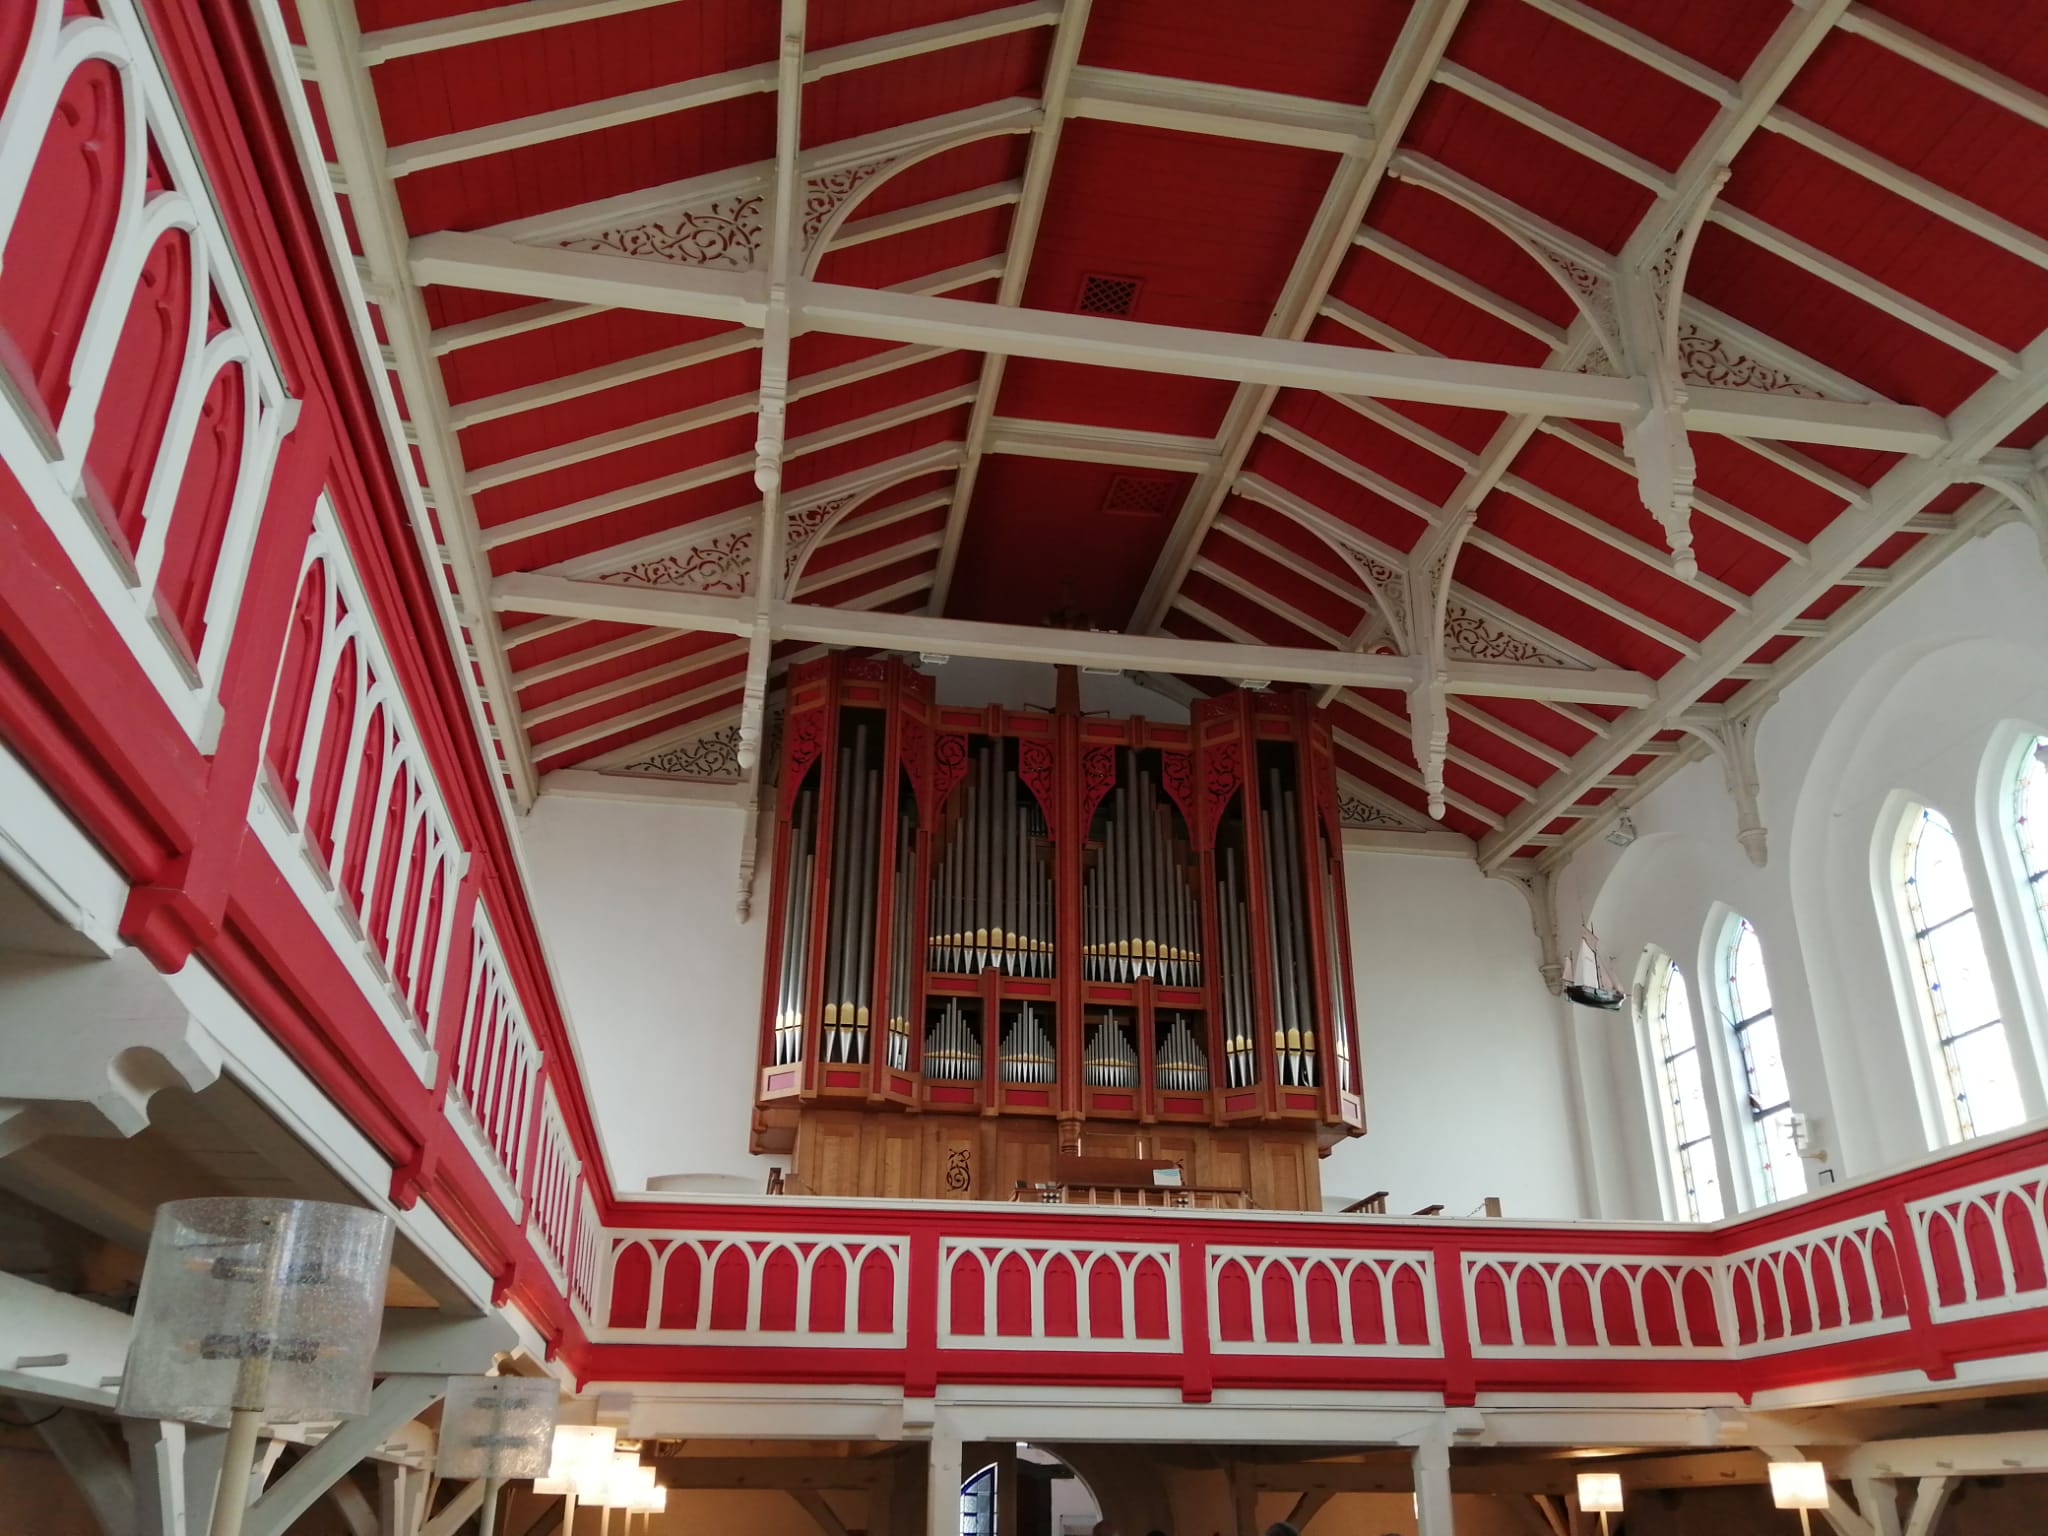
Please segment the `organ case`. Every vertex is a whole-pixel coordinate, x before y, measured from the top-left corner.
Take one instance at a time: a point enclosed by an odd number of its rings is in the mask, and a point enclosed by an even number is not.
[[[930,679],[895,661],[834,655],[792,671],[779,757],[755,1149],[794,1149],[808,1112],[855,1110],[969,1115],[1038,1122],[1036,1137],[1069,1152],[1152,1126],[1264,1129],[1320,1150],[1363,1129],[1331,736],[1305,693],[1229,692],[1196,704],[1188,725],[1082,715],[1068,670],[1053,711],[936,706]]]

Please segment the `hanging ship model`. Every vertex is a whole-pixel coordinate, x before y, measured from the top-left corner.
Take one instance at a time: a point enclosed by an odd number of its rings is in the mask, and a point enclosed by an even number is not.
[[[791,673],[779,762],[755,1150],[795,1153],[793,1186],[817,1193],[1002,1197],[1075,1151],[1162,1158],[1261,1193],[1260,1205],[1313,1207],[1316,1155],[1363,1128],[1331,735],[1306,695],[1233,691],[1196,703],[1187,724],[1082,715],[1073,672],[1061,669],[1053,711],[937,706],[930,679],[897,661],[832,655]]]

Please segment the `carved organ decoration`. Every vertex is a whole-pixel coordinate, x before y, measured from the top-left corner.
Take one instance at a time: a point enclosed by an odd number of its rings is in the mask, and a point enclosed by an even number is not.
[[[1070,1146],[1093,1121],[1275,1127],[1324,1144],[1362,1130],[1332,739],[1306,694],[1229,693],[1199,703],[1187,725],[1081,716],[1067,675],[1054,712],[937,707],[929,680],[902,665],[840,655],[792,671],[784,732],[757,1115],[862,1109],[1046,1117]]]

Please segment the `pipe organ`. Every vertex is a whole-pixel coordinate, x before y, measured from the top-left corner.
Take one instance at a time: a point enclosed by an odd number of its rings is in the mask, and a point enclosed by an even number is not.
[[[795,1185],[826,1194],[950,1194],[1003,1199],[1062,1150],[1173,1158],[1252,1188],[1262,1205],[1314,1205],[1314,1154],[1363,1129],[1331,735],[1305,694],[1231,692],[1197,703],[1187,724],[1082,715],[1074,675],[1063,670],[1053,711],[936,706],[930,679],[895,661],[834,655],[792,671],[780,745],[755,1149],[796,1152]]]

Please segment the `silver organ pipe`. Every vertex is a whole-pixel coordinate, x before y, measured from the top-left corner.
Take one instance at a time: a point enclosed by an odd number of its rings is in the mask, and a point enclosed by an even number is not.
[[[976,752],[972,771],[958,792],[959,804],[931,879],[933,919],[927,941],[930,968],[953,974],[974,974],[991,966],[1009,975],[1048,977],[1053,974],[1051,860],[1039,855],[1047,833],[1035,799],[1025,800],[1019,778],[1005,763],[1000,744],[985,744]]]
[[[1049,1084],[1055,1080],[1055,1055],[1053,1045],[1041,1021],[1038,1008],[1031,1001],[1024,1001],[1001,1037],[999,1047],[999,1076],[1004,1083]]]
[[[1125,769],[1108,799],[1099,853],[1084,879],[1083,910],[1085,975],[1091,980],[1125,982],[1145,976],[1167,986],[1200,985],[1199,918],[1186,843],[1176,830],[1176,815],[1159,793],[1149,773],[1137,770],[1135,754],[1127,754]]]
[[[1329,1029],[1326,1036],[1331,1040],[1339,1091],[1347,1093],[1353,1091],[1350,1031],[1342,962],[1343,946],[1349,944],[1349,935],[1340,929],[1335,880],[1326,879],[1321,882],[1321,897],[1324,919],[1326,978],[1329,996]],[[1316,826],[1318,855],[1326,869],[1331,865],[1332,853],[1326,827],[1319,819]]]
[[[907,785],[900,792],[892,894],[891,945],[892,949],[885,1065],[900,1072],[909,1069],[910,1014],[915,1004],[913,973],[915,943],[911,928],[914,911],[915,828],[914,808]]]
[[[1246,1087],[1259,1081],[1254,995],[1250,968],[1251,954],[1247,893],[1241,884],[1238,854],[1234,848],[1224,848],[1219,861],[1223,873],[1217,883],[1218,926],[1223,952],[1220,990],[1224,1016],[1223,1038],[1226,1061],[1226,1082],[1229,1087]]]
[[[780,952],[783,956],[773,1048],[774,1064],[781,1065],[797,1061],[802,1051],[803,1013],[815,891],[815,791],[806,787],[797,797],[786,858],[786,890]]]
[[[1160,1035],[1155,1052],[1154,1074],[1156,1087],[1165,1091],[1206,1091],[1209,1086],[1209,1061],[1204,1047],[1183,1013],[1174,1012],[1168,1027]]]
[[[827,887],[828,911],[824,1006],[822,1012],[821,1059],[839,1063],[864,1063],[869,1060],[879,866],[882,770],[867,761],[869,727],[864,722],[854,728],[852,745],[839,749],[831,859]]]
[[[1282,774],[1276,769],[1268,771],[1267,792],[1259,814],[1270,930],[1269,969],[1275,994],[1274,1051],[1282,1084],[1312,1087],[1316,1082],[1313,972],[1310,964],[1308,918],[1304,907],[1299,828],[1293,791],[1282,787]]]
[[[958,998],[949,998],[929,1024],[923,1048],[923,1073],[929,1079],[955,1081],[980,1079],[983,1069],[983,1054],[978,1033]]]
[[[1135,1085],[1137,1073],[1137,1054],[1115,1010],[1106,1011],[1087,1039],[1084,1051],[1084,1080],[1089,1086],[1124,1087]]]

